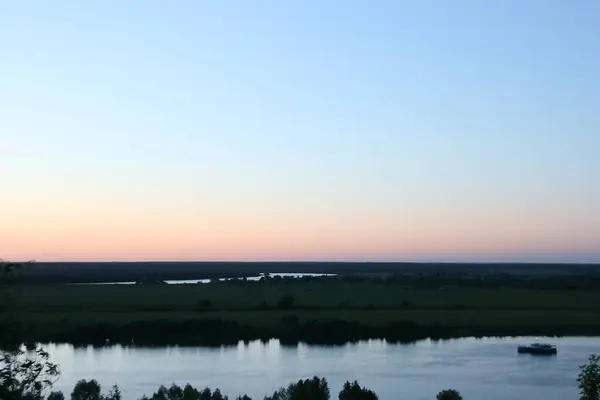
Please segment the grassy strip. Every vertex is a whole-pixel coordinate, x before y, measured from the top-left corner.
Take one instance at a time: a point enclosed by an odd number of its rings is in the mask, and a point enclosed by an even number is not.
[[[600,291],[592,290],[583,291],[494,288],[468,288],[460,287],[436,289],[409,289],[401,285],[369,282],[317,282],[264,283],[260,282],[206,284],[194,285],[106,285],[78,286],[52,285],[20,286],[13,290],[14,301],[22,310],[59,310],[63,311],[118,310],[145,310],[158,309],[172,311],[191,311],[203,307],[207,301],[212,309],[252,310],[257,308],[274,307],[282,296],[287,295],[294,297],[296,307],[345,309],[368,308],[377,309],[382,308],[453,309],[495,309],[600,310]]]

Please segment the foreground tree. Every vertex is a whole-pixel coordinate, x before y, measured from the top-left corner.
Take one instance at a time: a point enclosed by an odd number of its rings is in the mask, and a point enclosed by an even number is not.
[[[200,394],[198,390],[193,387],[188,383],[184,388],[182,392],[182,400],[199,400],[200,398]]]
[[[163,385],[150,397],[144,396],[139,399],[142,400],[228,400],[227,396],[224,396],[218,388],[213,391],[207,387],[201,391],[196,389],[188,383],[183,389],[174,383],[168,388]],[[243,397],[238,397],[238,399],[247,400],[252,400],[246,396]],[[111,399],[105,398],[102,400],[121,400],[119,399]]]
[[[0,259],[0,400],[43,400],[45,391],[50,389],[58,378],[59,374],[58,367],[49,361],[49,354],[40,347],[22,345],[19,327],[13,318],[14,308],[9,295],[9,291],[13,286],[17,271],[21,264],[5,262]]]
[[[101,385],[95,380],[93,379],[89,381],[85,380],[81,380],[77,382],[71,394],[71,400],[122,400],[122,393],[117,385],[113,385],[108,394],[104,395],[101,394]]]
[[[580,400],[600,400],[600,356],[591,354],[588,359],[588,364],[582,365],[580,367],[580,372],[577,379],[580,391]]]
[[[348,380],[344,385],[338,396],[339,400],[378,400],[378,396],[372,391],[366,388],[360,386],[356,380],[351,384]]]
[[[58,367],[49,362],[49,355],[41,348],[29,349],[25,347],[5,349],[0,351],[0,399],[5,400],[41,400],[45,391],[51,388],[57,379],[59,374]]]
[[[47,399],[48,400],[65,400],[64,394],[62,392],[58,391],[59,392],[51,392]]]
[[[113,385],[107,395],[102,396],[102,400],[122,400],[122,394],[118,386],[117,385]]]
[[[101,400],[101,385],[95,380],[93,379],[89,381],[85,380],[79,380],[76,384],[71,394],[71,400]]]
[[[299,380],[298,382],[290,384],[287,388],[281,388],[275,392],[270,396],[265,397],[264,400],[330,400],[330,392],[326,378],[319,378],[315,376],[315,377],[311,379]]]
[[[457,390],[453,389],[446,389],[448,390],[443,390],[437,394],[436,399],[437,400],[461,400],[463,399],[461,395]]]

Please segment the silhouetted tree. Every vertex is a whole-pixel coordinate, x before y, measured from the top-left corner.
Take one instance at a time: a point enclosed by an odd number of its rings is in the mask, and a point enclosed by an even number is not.
[[[212,393],[211,400],[227,400],[227,396],[223,396],[220,390],[221,389],[216,388]]]
[[[106,395],[101,396],[101,400],[122,400],[122,394],[118,386],[117,385],[113,385],[110,390],[108,394]]]
[[[47,400],[65,400],[64,394],[60,391],[56,391],[58,392],[51,392],[48,397]]]
[[[285,309],[289,309],[293,307],[293,306],[295,302],[295,298],[289,295],[283,295],[279,300],[277,304],[279,308]]]
[[[58,367],[49,361],[49,354],[37,345],[29,346],[21,346],[18,327],[11,315],[11,303],[8,291],[14,282],[17,270],[22,267],[22,264],[0,261],[0,399],[5,400],[35,400],[42,399],[44,391],[51,388],[59,374]]]
[[[209,388],[205,388],[200,394],[200,400],[211,400],[212,396],[211,390]]]
[[[179,386],[174,383],[168,388],[167,393],[167,398],[170,400],[182,400],[183,398],[183,389]]]
[[[446,389],[448,390],[443,390],[437,394],[436,399],[437,400],[461,400],[463,399],[461,395],[457,390],[451,389]]]
[[[0,399],[4,400],[25,398],[34,399],[42,398],[43,392],[51,387],[56,380],[59,374],[58,367],[49,362],[49,354],[39,347],[34,349],[28,355],[27,348],[11,349],[0,351]]]
[[[183,391],[183,400],[200,400],[200,392],[188,383],[184,388]]]
[[[200,392],[188,383],[183,389],[174,383],[168,388],[163,385],[160,386],[156,393],[153,394],[151,398],[144,396],[139,400],[227,400],[227,397],[222,395],[219,389],[217,389],[213,392],[208,388],[206,388]]]
[[[378,396],[372,391],[363,387],[362,388],[356,380],[351,384],[348,380],[344,385],[338,396],[339,400],[378,400]]]
[[[600,400],[600,356],[592,354],[588,359],[588,364],[579,366],[580,370],[577,380],[579,384],[580,394],[580,400]]]
[[[71,395],[71,400],[101,400],[101,385],[95,380],[93,379],[89,381],[85,380],[79,380],[76,384]]]
[[[71,395],[71,400],[122,400],[122,393],[117,385],[113,385],[109,391],[108,394],[104,395],[101,394],[101,385],[95,380],[93,379],[89,381],[85,380],[81,380],[77,382],[75,386]]]
[[[330,393],[327,382],[325,378],[319,378],[315,376],[315,377],[311,379],[299,380],[298,382],[290,384],[287,388],[281,388],[273,393],[273,395],[265,397],[264,400],[329,400],[330,396]]]
[[[163,385],[162,385],[158,388],[157,392],[154,393],[151,399],[154,400],[168,400],[168,389]]]

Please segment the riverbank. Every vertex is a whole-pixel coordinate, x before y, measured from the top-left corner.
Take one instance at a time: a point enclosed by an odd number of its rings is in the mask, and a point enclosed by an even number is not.
[[[494,326],[474,326],[422,325],[410,320],[401,320],[382,326],[375,326],[337,319],[310,319],[303,323],[296,323],[296,315],[284,316],[279,325],[271,328],[240,324],[236,321],[217,319],[161,320],[137,321],[114,326],[107,322],[73,324],[69,322],[54,324],[23,325],[21,338],[29,342],[61,342],[79,345],[132,344],[147,346],[181,345],[190,346],[216,346],[236,344],[240,341],[279,339],[282,343],[292,345],[302,342],[311,344],[330,345],[338,345],[370,339],[384,339],[390,342],[412,342],[423,339],[445,339],[474,337],[557,336],[600,336],[600,327],[596,325],[554,325],[510,327]]]

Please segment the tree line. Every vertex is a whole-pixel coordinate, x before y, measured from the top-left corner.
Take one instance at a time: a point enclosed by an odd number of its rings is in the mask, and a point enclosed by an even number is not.
[[[263,400],[330,400],[331,396],[329,387],[326,378],[315,377],[303,379],[280,388],[270,395],[264,397]],[[183,388],[173,383],[170,387],[160,386],[156,392],[150,396],[143,395],[139,400],[228,400],[228,396],[224,395],[219,389],[205,388],[201,390],[195,388],[187,383]],[[122,393],[118,386],[111,387],[107,394],[103,394],[99,383],[94,380],[80,380],[75,386],[70,396],[70,400],[122,400]],[[378,396],[373,391],[362,386],[356,381],[352,382],[346,381],[337,397],[340,400],[378,400]],[[436,400],[462,400],[462,397],[458,391],[451,389],[440,391],[436,396]],[[66,400],[63,392],[53,392],[48,395],[47,400]],[[253,400],[247,394],[237,396],[234,400]],[[32,397],[31,400],[39,400]]]
[[[597,264],[475,264],[471,263],[459,264],[437,263],[217,263],[175,262],[109,263],[28,263],[22,269],[21,278],[24,283],[76,283],[123,282],[158,283],[168,280],[183,280],[210,279],[217,283],[220,279],[250,277],[264,273],[267,283],[283,283],[299,279],[282,277],[275,275],[269,277],[269,273],[312,273],[337,274],[337,276],[303,277],[300,281],[328,280],[361,281],[372,280],[384,283],[398,284],[416,288],[433,288],[443,286],[486,287],[505,287],[531,289],[551,289],[584,290],[600,288],[600,275]]]

